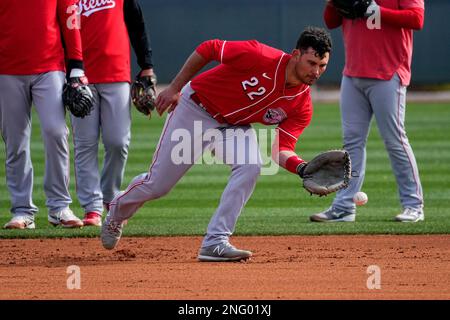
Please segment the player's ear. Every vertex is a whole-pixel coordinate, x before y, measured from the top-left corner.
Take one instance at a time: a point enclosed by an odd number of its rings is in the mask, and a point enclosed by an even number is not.
[[[300,58],[302,55],[302,51],[299,49],[294,49],[292,52],[292,57],[296,59],[300,59]]]

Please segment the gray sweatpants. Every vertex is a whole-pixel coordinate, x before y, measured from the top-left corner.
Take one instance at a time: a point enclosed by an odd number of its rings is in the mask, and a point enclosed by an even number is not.
[[[202,246],[207,246],[227,242],[233,232],[240,213],[253,191],[260,172],[262,160],[260,155],[255,131],[251,126],[234,126],[219,123],[190,99],[190,95],[193,91],[188,83],[183,89],[179,103],[175,110],[168,115],[159,143],[153,157],[153,161],[148,172],[135,177],[127,189],[113,199],[107,221],[121,222],[129,218],[147,201],[159,198],[167,194],[191,167],[206,149],[214,149],[216,157],[231,167],[231,174],[227,185],[222,195],[220,203],[209,224]],[[183,148],[179,145],[188,140],[188,148]]]
[[[341,87],[341,97],[340,104],[342,120],[344,147],[349,153],[352,163],[352,177],[348,188],[338,192],[333,204],[334,208],[348,212],[355,213],[356,209],[352,199],[354,194],[360,190],[364,181],[366,161],[366,144],[372,117],[374,115],[381,136],[383,140],[391,162],[392,169],[396,178],[401,203],[403,207],[416,208],[423,208],[423,198],[422,189],[415,157],[406,135],[405,127],[406,95],[406,87],[401,85],[399,77],[396,73],[390,81],[362,78],[358,78],[343,76]]]
[[[109,203],[120,190],[127,158],[130,139],[131,116],[130,111],[130,85],[126,81],[117,83],[91,84],[90,87],[94,96],[94,107],[89,116],[82,118],[78,118],[71,115],[71,120],[73,133],[76,185],[78,199],[85,212],[95,211],[101,213],[103,209],[103,202]],[[105,151],[102,171],[100,176],[98,164],[98,157],[100,133]]]
[[[33,170],[30,153],[31,119],[31,107],[34,102],[41,126],[41,135],[45,149],[45,161],[44,190],[47,198],[46,203],[50,214],[59,211],[69,206],[71,199],[68,188],[69,184],[69,155],[68,136],[69,132],[65,120],[65,112],[62,101],[62,91],[65,76],[63,72],[54,72],[23,76],[9,75],[0,75],[0,124],[2,136],[6,146],[6,175],[7,185],[10,193],[12,207],[10,212],[14,215],[33,215],[37,212],[37,208],[32,201],[33,179]]]

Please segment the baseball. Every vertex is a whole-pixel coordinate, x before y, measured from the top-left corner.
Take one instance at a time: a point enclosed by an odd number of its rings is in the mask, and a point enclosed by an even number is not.
[[[359,206],[366,204],[368,200],[368,197],[366,193],[360,191],[355,194],[353,198],[354,203]]]

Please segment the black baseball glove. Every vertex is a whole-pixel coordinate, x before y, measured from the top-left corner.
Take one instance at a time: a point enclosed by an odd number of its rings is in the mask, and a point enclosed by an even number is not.
[[[331,150],[320,154],[307,163],[303,163],[298,166],[297,171],[299,175],[303,180],[303,186],[309,193],[324,196],[347,187],[349,182],[351,170],[351,164],[348,152],[344,150]]]
[[[85,116],[89,115],[93,107],[94,102],[93,95],[87,83],[87,77],[73,77],[68,80],[63,89],[63,103],[66,108],[76,117],[84,118]]]
[[[132,101],[138,111],[142,113],[147,116],[151,115],[151,111],[155,110],[156,102],[156,85],[157,81],[155,73],[151,76],[137,76],[131,87],[131,93]]]
[[[354,19],[361,18],[365,16],[368,8],[371,4],[373,0],[332,0],[332,4],[343,17],[350,19]]]

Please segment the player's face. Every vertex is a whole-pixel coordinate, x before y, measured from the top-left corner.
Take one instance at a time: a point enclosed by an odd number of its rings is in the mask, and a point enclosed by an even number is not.
[[[298,51],[293,53],[298,55],[298,60],[295,67],[296,74],[299,79],[304,83],[308,85],[312,85],[322,74],[326,69],[329,59],[329,53],[326,53],[323,58],[317,55],[315,49],[309,48],[305,51],[302,52]]]

